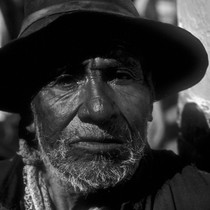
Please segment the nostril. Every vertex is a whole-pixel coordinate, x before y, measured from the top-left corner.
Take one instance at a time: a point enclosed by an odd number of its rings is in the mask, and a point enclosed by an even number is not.
[[[79,109],[77,114],[78,114],[79,119],[84,122],[87,122],[88,120],[88,116],[90,115],[89,110],[90,109],[88,109],[86,104],[83,104]]]

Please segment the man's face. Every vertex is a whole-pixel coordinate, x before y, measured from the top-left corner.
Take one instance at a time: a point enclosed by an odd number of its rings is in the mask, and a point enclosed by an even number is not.
[[[86,59],[79,63],[73,65],[69,64],[59,70],[60,74],[55,80],[50,83],[39,92],[32,102],[36,131],[43,160],[47,168],[54,177],[64,186],[68,189],[78,192],[86,193],[98,189],[111,187],[122,181],[130,178],[133,174],[138,166],[140,160],[143,155],[146,142],[146,136],[147,122],[151,117],[152,105],[151,92],[148,84],[143,75],[139,61],[129,54],[121,50],[115,50],[105,56],[96,56]]]

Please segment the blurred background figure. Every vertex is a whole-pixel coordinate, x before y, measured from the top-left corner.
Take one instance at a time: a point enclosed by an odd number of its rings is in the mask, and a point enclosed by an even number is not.
[[[207,119],[206,118],[204,111],[199,105],[194,102],[190,102],[188,101],[184,106],[183,110],[180,114],[181,121],[180,122],[180,136],[178,140],[178,147],[179,155],[184,158],[186,162],[192,163],[198,167],[199,169],[210,172],[210,131]],[[183,102],[178,102],[181,103]]]
[[[156,0],[156,7],[158,16],[158,20],[162,22],[168,23],[172,24],[177,25],[177,12],[176,1],[174,0]]]
[[[0,3],[0,22],[0,46],[1,46],[5,45],[7,42],[17,37],[19,31],[23,16],[23,4],[22,0],[1,0]]]
[[[8,30],[7,28],[5,19],[3,13],[2,8],[0,3],[0,33],[1,31],[0,36],[0,47],[1,47],[6,43],[8,42],[9,38]]]
[[[1,47],[16,37],[17,37],[21,22],[22,22],[23,12],[23,7],[22,0],[0,0],[0,47]],[[20,116],[16,114],[8,113],[0,111],[0,157],[1,161],[3,159],[12,157],[17,150],[18,146],[18,126],[20,118]]]
[[[146,18],[172,24],[177,24],[176,1],[177,0],[134,0],[134,3],[136,7],[140,14]]]
[[[148,18],[154,20],[158,20],[158,16],[156,6],[156,1],[158,0],[152,0],[154,1],[148,0],[134,0],[134,3],[139,13],[140,14],[146,18]]]

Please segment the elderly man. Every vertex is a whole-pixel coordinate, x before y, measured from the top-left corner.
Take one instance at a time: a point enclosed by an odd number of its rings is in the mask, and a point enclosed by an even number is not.
[[[135,209],[152,209],[159,210],[180,209],[210,209],[210,175],[199,171],[192,166],[187,166],[175,155],[169,152],[151,150],[147,144],[147,123],[152,120],[152,104],[166,95],[188,88],[198,82],[204,76],[208,61],[206,52],[199,40],[185,30],[169,25],[140,18],[137,12],[129,0],[32,0],[25,2],[25,18],[19,38],[2,48],[0,52],[1,67],[0,90],[1,96],[0,109],[7,111],[21,113],[20,134],[20,146],[18,154],[11,160],[1,162],[0,189],[1,209],[65,210],[76,209],[112,209],[116,210]]]

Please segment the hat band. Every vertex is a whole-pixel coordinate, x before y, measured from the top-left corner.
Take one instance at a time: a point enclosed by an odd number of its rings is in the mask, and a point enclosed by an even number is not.
[[[56,15],[58,17],[65,14],[72,12],[84,11],[101,12],[105,13],[118,15],[132,17],[139,17],[139,15],[137,11],[133,5],[131,3],[129,8],[124,8],[120,5],[118,5],[113,2],[111,3],[105,0],[106,1],[80,1],[76,0],[78,1],[72,1],[64,3],[51,6],[37,11],[29,15],[23,22],[21,30],[19,36],[20,37],[24,32],[28,28],[34,23],[39,20]],[[53,19],[50,21],[49,19],[46,25],[53,21]]]

